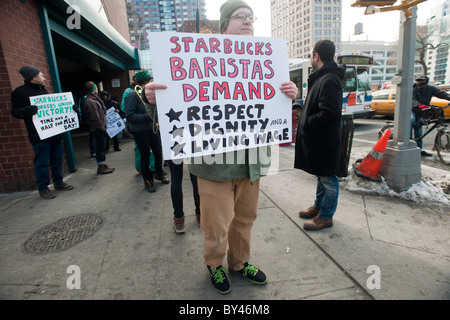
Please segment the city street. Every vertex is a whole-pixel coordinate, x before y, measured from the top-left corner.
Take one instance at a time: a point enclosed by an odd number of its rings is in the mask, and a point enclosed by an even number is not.
[[[394,119],[375,115],[369,106],[377,100],[375,88],[390,88],[379,96],[390,113],[397,101],[396,117],[410,109],[412,97],[426,105],[428,94],[450,100],[430,87],[414,89],[412,82],[421,80],[443,90],[450,90],[450,31],[450,0],[331,1],[231,0],[150,1],[146,0],[74,1],[0,0],[2,89],[0,98],[0,300],[143,300],[153,313],[170,318],[206,318],[217,319],[255,315],[259,319],[281,319],[312,305],[311,300],[382,300],[450,300],[450,166],[442,163],[433,149],[437,129],[424,138],[423,149],[432,156],[422,157],[414,142],[379,150],[380,129]],[[290,125],[301,109],[296,104],[305,105],[305,163],[325,171],[339,160],[338,183],[333,183],[333,215],[322,230],[313,231],[301,211],[316,206],[318,222],[329,207],[328,186],[321,190],[322,177],[336,174],[298,169],[299,148]],[[245,260],[263,271],[268,282],[252,281],[248,274],[257,274],[252,267],[234,273]],[[232,289],[221,295],[215,288],[225,277],[206,267],[223,267]],[[410,120],[395,127],[407,139]],[[331,121],[344,129],[326,133]],[[326,156],[328,149],[338,152],[342,140],[342,154]],[[238,209],[257,219],[238,218]],[[105,130],[113,138],[104,150]],[[191,178],[191,174],[199,177],[198,194]],[[228,190],[216,188],[223,182],[231,182]],[[183,159],[178,172],[171,164]],[[326,152],[313,158],[313,148]],[[217,247],[225,249],[231,247],[223,258]],[[110,129],[115,126],[122,134],[114,136]],[[249,181],[251,192],[240,192]],[[226,207],[213,202],[222,198]],[[175,190],[181,179],[182,191]],[[15,307],[15,315],[25,312]]]
[[[252,238],[252,261],[268,275],[269,283],[264,286],[256,286],[231,274],[232,291],[224,297],[214,290],[202,261],[202,232],[195,220],[192,188],[187,170],[184,171],[183,191],[187,233],[180,235],[173,231],[173,212],[170,197],[170,185],[157,184],[157,192],[151,195],[143,188],[142,179],[134,168],[134,144],[129,138],[120,143],[121,152],[107,153],[108,164],[117,169],[112,175],[97,176],[95,159],[89,158],[87,135],[74,138],[79,169],[66,177],[66,181],[76,187],[71,192],[58,192],[56,198],[49,201],[39,197],[36,191],[12,194],[0,198],[0,238],[2,242],[0,253],[0,299],[19,300],[173,300],[171,308],[164,311],[178,314],[179,306],[187,300],[197,300],[207,306],[213,300],[225,304],[232,300],[253,301],[259,304],[271,304],[270,300],[392,300],[405,299],[446,300],[450,298],[448,265],[449,253],[449,206],[434,201],[416,202],[389,195],[379,195],[369,182],[370,192],[354,191],[343,186],[358,182],[356,177],[347,177],[340,192],[339,205],[332,228],[315,233],[302,230],[304,220],[299,218],[298,211],[311,205],[314,198],[316,180],[314,176],[293,168],[294,147],[278,148],[278,172],[262,178],[258,215]],[[376,140],[377,132],[384,120],[357,120],[352,157],[366,155]],[[274,316],[279,313],[270,305],[270,314]],[[61,232],[45,233],[54,227]],[[75,218],[76,224],[67,223]]]
[[[376,116],[370,119],[355,119],[354,122],[355,128],[353,142],[353,147],[358,147],[374,145],[378,140],[378,134],[379,130],[383,127],[386,121],[394,121],[390,119],[383,116]],[[438,158],[436,152],[432,150],[436,133],[435,129],[428,136],[424,138],[424,149],[428,152],[432,154],[432,157],[421,157],[422,164],[425,165],[443,170],[450,170],[449,166],[442,163]],[[447,120],[447,126],[450,122]]]

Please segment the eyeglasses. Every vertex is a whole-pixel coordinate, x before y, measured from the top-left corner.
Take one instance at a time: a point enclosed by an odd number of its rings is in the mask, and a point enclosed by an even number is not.
[[[233,16],[232,16],[228,19],[227,20],[233,19],[237,19],[243,21],[248,17],[251,22],[255,22],[257,19],[254,15],[250,14],[251,15],[247,15],[244,13],[239,13]]]

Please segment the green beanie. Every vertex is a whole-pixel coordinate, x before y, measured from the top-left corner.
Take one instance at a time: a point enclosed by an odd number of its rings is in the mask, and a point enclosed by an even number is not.
[[[143,70],[139,71],[135,74],[136,80],[139,84],[141,84],[147,81],[152,79],[152,78],[148,70]]]
[[[220,34],[224,31],[228,20],[231,16],[233,12],[240,8],[244,8],[244,7],[249,9],[253,12],[252,8],[244,1],[240,0],[226,0],[228,1],[224,2],[220,8],[220,19],[219,24],[220,22],[219,28]]]

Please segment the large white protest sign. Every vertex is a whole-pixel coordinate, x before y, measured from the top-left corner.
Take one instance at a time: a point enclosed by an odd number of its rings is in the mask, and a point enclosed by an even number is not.
[[[125,129],[125,124],[123,120],[120,116],[119,114],[114,107],[112,107],[107,110],[106,116],[107,120],[107,132],[111,139],[112,138],[118,134],[120,132]]]
[[[291,100],[279,90],[282,83],[289,80],[287,47],[284,39],[243,36],[203,34],[164,33],[152,33],[149,37],[150,41],[154,82],[166,84],[169,89],[156,91],[156,97],[164,159],[174,159],[210,155],[288,142],[292,139]]]
[[[40,138],[42,140],[61,133],[75,129],[79,127],[78,114],[73,110],[74,102],[73,97],[71,92],[67,92],[63,93],[50,94],[30,97],[30,104],[38,106],[38,110],[37,114],[33,116],[33,122]]]

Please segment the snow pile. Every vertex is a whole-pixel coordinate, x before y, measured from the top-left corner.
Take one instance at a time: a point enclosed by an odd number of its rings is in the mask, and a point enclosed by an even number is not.
[[[353,169],[350,169],[347,177],[340,178],[340,186],[348,191],[387,196],[402,198],[408,200],[418,203],[439,203],[445,205],[450,205],[450,195],[443,192],[443,189],[448,188],[448,184],[450,180],[450,173],[444,176],[442,181],[437,181],[432,178],[424,176],[420,182],[412,185],[408,190],[399,193],[390,189],[383,177],[381,182],[370,181],[370,180],[360,177],[355,174]]]

